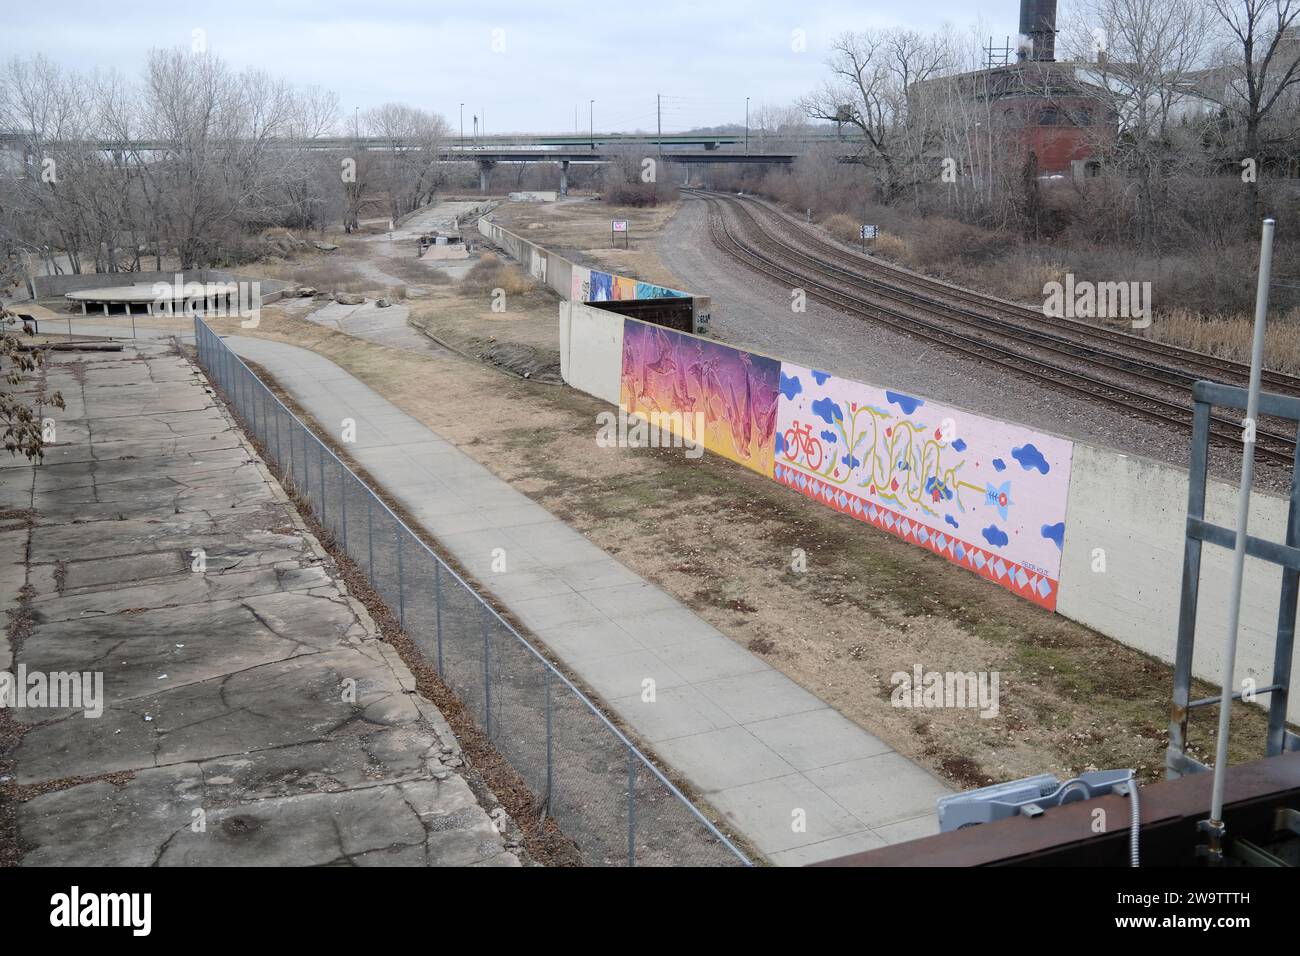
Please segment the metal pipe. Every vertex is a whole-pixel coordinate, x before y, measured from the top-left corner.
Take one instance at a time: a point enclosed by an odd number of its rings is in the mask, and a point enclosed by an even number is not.
[[[1228,626],[1223,648],[1223,673],[1209,827],[1211,857],[1218,858],[1222,851],[1224,790],[1226,782],[1229,735],[1242,587],[1254,466],[1255,435],[1260,393],[1265,329],[1268,304],[1274,220],[1270,218],[1263,222],[1247,410],[1244,422],[1242,471],[1237,506],[1236,535],[1230,591]]]

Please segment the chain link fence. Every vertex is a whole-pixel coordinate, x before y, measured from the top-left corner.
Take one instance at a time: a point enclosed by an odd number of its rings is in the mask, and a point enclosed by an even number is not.
[[[201,318],[194,319],[198,363],[221,389],[246,428],[261,441],[266,455],[364,573],[403,628],[534,794],[536,807],[552,817],[579,849],[584,865],[642,865],[731,866],[751,863],[581,692],[491,608],[485,600],[411,531],[399,517],[285,406]]]

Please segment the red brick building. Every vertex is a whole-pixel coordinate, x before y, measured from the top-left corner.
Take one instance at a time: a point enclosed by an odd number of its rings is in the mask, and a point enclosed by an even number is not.
[[[964,101],[968,122],[967,134],[971,141],[968,156],[976,174],[986,163],[1008,163],[1020,168],[1031,162],[1039,175],[1084,175],[1093,156],[1114,142],[1119,119],[1104,90],[1085,81],[1086,65],[1028,60],[937,80],[930,83],[948,85],[947,93]]]

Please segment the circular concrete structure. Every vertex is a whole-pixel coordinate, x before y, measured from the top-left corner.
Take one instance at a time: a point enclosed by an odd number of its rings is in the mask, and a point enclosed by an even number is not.
[[[82,314],[100,313],[104,315],[117,314],[202,314],[216,312],[225,315],[236,314],[240,306],[239,283],[232,282],[145,283],[80,290],[66,293],[64,298],[81,305]]]

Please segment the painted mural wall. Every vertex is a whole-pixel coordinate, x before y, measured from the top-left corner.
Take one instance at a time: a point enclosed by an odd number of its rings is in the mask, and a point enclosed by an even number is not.
[[[866,385],[784,361],[781,367],[774,479],[800,493],[936,553],[1048,609],[1056,609],[1072,454],[1072,442],[901,393]]]
[[[688,293],[577,265],[503,228],[483,215],[478,219],[477,226],[480,234],[505,250],[528,269],[533,278],[550,285],[563,297],[575,302],[626,300],[675,297],[690,298]],[[551,280],[550,273],[561,273],[561,269],[547,267],[557,260],[572,268],[567,282],[562,288]]]
[[[620,384],[620,407],[629,414],[653,421],[651,415],[678,415],[688,431],[683,437],[699,442],[691,423],[702,420],[704,448],[770,477],[773,472],[781,363],[774,359],[739,350],[695,336],[627,318],[624,322]]]
[[[690,297],[687,293],[574,264],[572,272],[570,295],[570,301],[591,302],[676,297]]]

